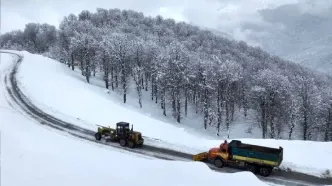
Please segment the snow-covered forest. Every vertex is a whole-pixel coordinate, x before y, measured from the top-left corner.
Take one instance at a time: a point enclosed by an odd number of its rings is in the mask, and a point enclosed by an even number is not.
[[[102,72],[106,89],[121,91],[123,102],[126,103],[129,84],[134,84],[137,95],[137,103],[142,107],[146,104],[158,104],[163,115],[173,117],[179,124],[188,112],[195,112],[201,116],[203,128],[214,127],[218,135],[221,127],[230,128],[233,122],[235,113],[242,113],[246,118],[249,113],[255,115],[257,125],[261,130],[261,138],[278,138],[295,139],[294,130],[299,138],[305,140],[315,140],[332,141],[332,78],[269,54],[256,47],[250,47],[244,42],[233,41],[215,35],[211,32],[182,22],[178,23],[171,19],[165,19],[159,16],[155,17],[146,17],[141,13],[129,10],[109,9],[99,9],[94,13],[83,10],[78,16],[71,14],[64,18],[58,28],[47,24],[28,23],[23,31],[18,30],[1,35],[0,48],[23,50],[46,55],[68,65],[72,69],[79,68],[88,83],[91,77]],[[150,91],[151,103],[142,103],[142,91]]]

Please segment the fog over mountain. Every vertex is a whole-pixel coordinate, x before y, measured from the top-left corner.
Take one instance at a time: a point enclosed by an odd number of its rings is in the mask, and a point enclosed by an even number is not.
[[[315,1],[311,0],[309,1],[302,1],[299,3],[287,4],[271,8],[262,9],[257,11],[259,15],[259,21],[243,21],[240,25],[238,32],[242,34],[241,37],[248,42],[261,47],[271,53],[320,71],[332,73],[332,0],[325,0]],[[236,39],[236,33],[233,29],[233,35]],[[221,26],[220,30],[224,30]]]

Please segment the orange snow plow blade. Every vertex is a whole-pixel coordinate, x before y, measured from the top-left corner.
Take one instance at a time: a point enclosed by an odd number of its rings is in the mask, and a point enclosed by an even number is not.
[[[206,152],[201,152],[203,153],[198,153],[200,154],[193,155],[193,160],[196,161],[203,161],[208,159],[208,153]]]

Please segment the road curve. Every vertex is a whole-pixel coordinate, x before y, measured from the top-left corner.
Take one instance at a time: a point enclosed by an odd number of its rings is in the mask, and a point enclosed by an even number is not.
[[[16,74],[20,64],[23,60],[23,57],[15,53],[0,51],[0,53],[6,53],[15,55],[19,58],[10,73],[5,75],[4,81],[8,95],[10,96],[11,100],[7,100],[12,104],[15,104],[31,117],[41,124],[66,133],[78,138],[101,144],[121,150],[153,157],[168,160],[192,161],[192,154],[177,151],[170,149],[152,146],[153,145],[145,145],[139,149],[131,149],[122,147],[116,143],[107,143],[103,141],[97,141],[93,138],[95,132],[61,120],[50,115],[37,108],[22,92],[17,84]],[[326,179],[304,174],[295,172],[286,172],[281,170],[279,171],[274,171],[272,175],[266,178],[265,177],[257,176],[262,181],[285,185],[327,185],[332,184],[332,178],[328,178]],[[219,169],[210,164],[206,164],[213,170],[219,172],[237,172],[240,170],[226,167],[221,169]],[[143,137],[147,140],[157,140],[146,137]]]

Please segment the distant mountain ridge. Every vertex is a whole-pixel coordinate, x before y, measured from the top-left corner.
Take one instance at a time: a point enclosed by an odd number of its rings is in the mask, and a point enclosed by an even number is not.
[[[241,30],[248,30],[251,32],[246,32],[246,38],[260,44],[262,49],[270,53],[318,71],[332,74],[332,1],[328,0],[324,1],[303,1],[297,4],[288,4],[273,8],[260,10],[259,13],[265,24],[261,24],[250,22],[243,23],[239,26]]]

